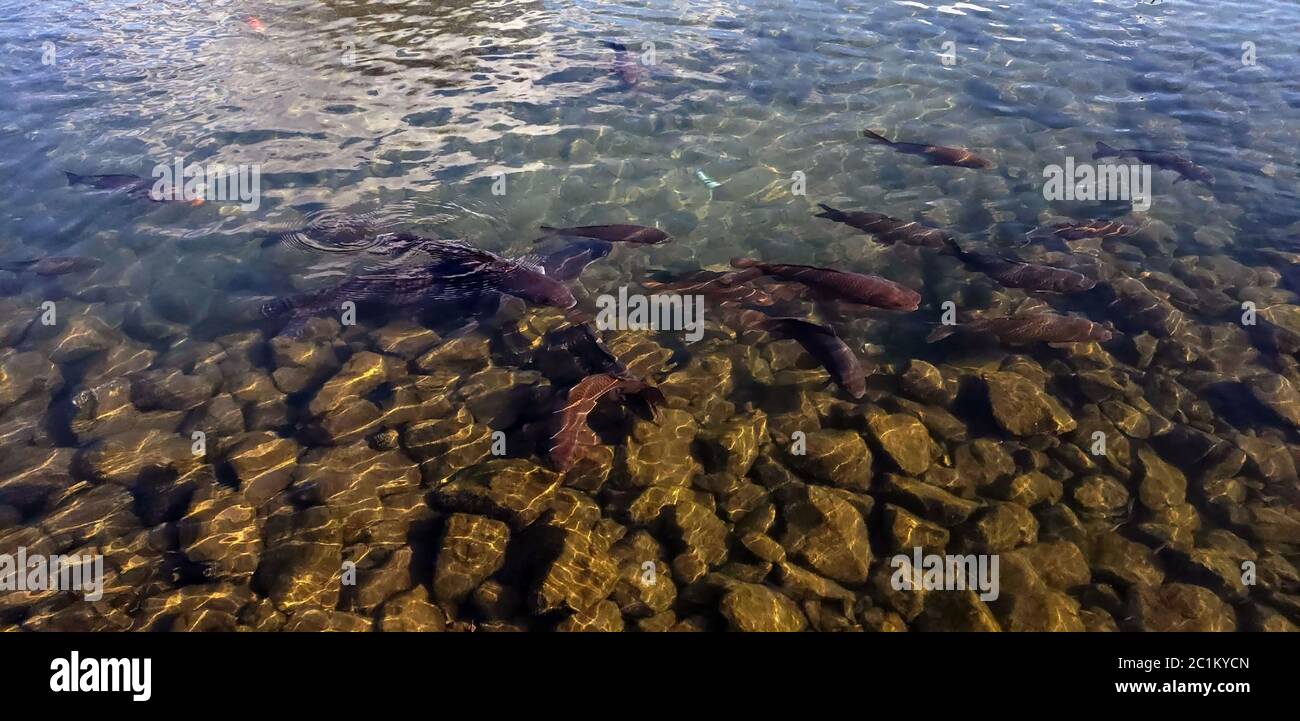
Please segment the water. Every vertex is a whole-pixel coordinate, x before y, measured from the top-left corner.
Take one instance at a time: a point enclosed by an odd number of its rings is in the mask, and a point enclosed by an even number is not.
[[[0,259],[71,255],[101,258],[102,268],[55,277],[0,270],[0,551],[102,554],[109,569],[104,599],[91,604],[70,593],[4,592],[0,621],[30,628],[572,628],[1284,628],[1300,621],[1296,466],[1300,369],[1278,326],[1300,332],[1294,268],[1297,232],[1297,7],[1291,2],[747,2],[734,3],[1,2]],[[851,403],[792,341],[734,336],[719,308],[699,345],[674,332],[602,334],[634,372],[665,389],[669,404],[652,423],[608,403],[592,419],[608,448],[556,488],[545,459],[547,411],[578,377],[544,338],[562,316],[512,304],[454,340],[464,309],[362,313],[356,326],[316,325],[302,344],[271,340],[279,327],[256,319],[258,299],[324,286],[374,258],[326,257],[263,241],[329,211],[395,213],[409,229],[516,256],[534,251],[537,227],[639,222],[674,234],[671,245],[619,248],[582,275],[583,304],[648,276],[716,268],[741,255],[883,275],[923,292],[919,312],[824,315],[874,374],[864,403]],[[980,249],[1080,269],[1103,281],[1095,292],[1061,298],[1007,290],[929,249],[878,246],[853,229],[813,217],[818,203],[924,221]],[[1127,202],[1044,200],[1043,167],[1090,159],[1095,143],[1170,150],[1210,170],[1213,187],[1156,170],[1150,211],[1132,213]],[[156,204],[68,186],[62,172],[150,174],[173,160],[260,169],[259,203]],[[1118,337],[1102,346],[923,341],[949,300],[962,318],[1052,309],[1114,324]],[[933,590],[923,600],[889,589],[890,557],[919,547],[989,555],[1036,569],[1035,581],[1005,579],[998,601]],[[939,167],[863,140],[864,127],[903,140],[969,148],[995,163],[989,171]],[[1112,218],[1141,228],[1131,237],[1061,244],[1025,241],[1039,226]],[[1025,387],[1007,413],[1060,406],[1058,415],[1015,434],[988,395]],[[631,87],[613,73],[612,38],[627,44],[644,77]],[[952,493],[933,500],[900,474]],[[920,361],[939,367],[947,383],[931,387]],[[493,476],[512,491],[470,492]],[[807,435],[809,456],[791,455],[797,431]],[[493,430],[501,431],[506,459],[492,457]],[[1244,327],[1245,301],[1265,320]],[[1096,429],[1110,448],[1092,456]]]

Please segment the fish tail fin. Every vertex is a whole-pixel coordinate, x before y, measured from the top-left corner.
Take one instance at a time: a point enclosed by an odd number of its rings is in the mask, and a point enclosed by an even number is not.
[[[70,172],[65,170],[63,172],[67,179],[69,185],[82,184],[88,182],[88,178],[85,176]]]
[[[843,212],[833,208],[823,203],[817,203],[818,207],[822,208],[824,212],[815,214],[815,217],[825,218],[838,221],[844,217]]]
[[[861,132],[862,136],[876,142],[892,145],[894,142],[880,134],[868,129],[863,129]]]
[[[31,259],[0,261],[0,270],[4,270],[17,272],[39,262],[42,258],[31,258]]]
[[[604,45],[608,48],[617,52],[627,52],[627,47],[623,43],[615,41],[605,41]]]
[[[1115,156],[1119,154],[1116,149],[1101,141],[1097,141],[1095,151],[1092,156],[1092,159],[1098,159],[1109,156]]]
[[[934,343],[944,339],[955,333],[957,329],[955,325],[940,325],[929,333],[925,339],[925,343]]]
[[[731,259],[731,267],[743,269],[757,267],[762,264],[757,260],[752,258],[739,257]]]

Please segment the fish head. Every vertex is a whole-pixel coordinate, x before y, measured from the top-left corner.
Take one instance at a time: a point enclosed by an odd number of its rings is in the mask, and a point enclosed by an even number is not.
[[[542,273],[523,267],[516,267],[502,274],[496,284],[496,289],[500,291],[532,303],[566,309],[573,307],[578,303],[569,288],[561,282]]]
[[[918,310],[921,300],[921,295],[915,291],[905,288],[900,288],[896,295],[894,305],[895,309],[909,312]]]
[[[648,228],[640,228],[627,238],[628,242],[650,245],[656,245],[666,243],[671,241],[671,236],[667,233],[656,228]]]
[[[1101,343],[1110,341],[1114,335],[1113,326],[1092,323],[1087,333],[1087,339]]]

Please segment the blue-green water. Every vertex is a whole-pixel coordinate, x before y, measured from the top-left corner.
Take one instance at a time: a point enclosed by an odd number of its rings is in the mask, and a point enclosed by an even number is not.
[[[1,2],[0,10],[0,262],[67,254],[103,260],[97,270],[56,276],[0,272],[0,549],[99,550],[117,574],[102,602],[0,591],[0,621],[30,628],[233,627],[672,628],[958,628],[969,622],[1010,628],[1284,628],[1300,621],[1297,349],[1269,334],[1298,332],[1299,9],[1293,2],[731,2],[284,2]],[[575,286],[582,305],[654,273],[716,268],[739,255],[884,275],[922,293],[918,312],[821,316],[807,303],[781,310],[829,322],[875,374],[861,403],[838,391],[792,341],[738,337],[719,308],[701,346],[672,333],[605,333],[605,341],[645,380],[669,389],[669,408],[653,423],[607,409],[599,424],[608,455],[590,476],[547,476],[546,414],[575,380],[547,355],[545,333],[562,322],[555,311],[511,307],[466,337],[491,347],[428,357],[460,323],[459,310],[403,311],[325,328],[292,347],[246,310],[266,297],[322,286],[366,259],[325,257],[262,241],[323,213],[397,209],[403,227],[513,256],[533,252],[538,226],[638,223],[670,231],[673,244],[616,248]],[[1080,297],[1009,291],[930,249],[879,246],[851,228],[814,217],[817,202],[926,222],[983,249],[1084,271],[1102,283]],[[1004,553],[1038,569],[1042,582],[1005,583],[1001,601],[900,601],[869,580],[918,537],[898,530],[915,521],[950,552]],[[1156,170],[1150,211],[1133,213],[1126,202],[1045,201],[1043,168],[1090,158],[1096,142],[1173,151],[1213,173],[1212,187]],[[175,160],[259,169],[259,203],[158,204],[68,185],[62,172],[149,174]],[[1104,344],[924,343],[948,300],[962,317],[1053,309],[1112,324],[1117,338]],[[995,164],[986,171],[933,166],[862,139],[864,127],[898,139],[968,148]],[[1136,235],[1064,245],[1024,239],[1057,222],[1122,220]],[[485,481],[475,471],[525,485],[541,514],[437,490]],[[998,411],[996,372],[1024,378],[1040,396]],[[788,457],[796,431],[859,475]],[[1025,430],[997,417],[1045,403],[1065,415]],[[906,374],[914,359],[938,368],[947,385],[928,398]],[[642,80],[629,86],[615,72],[611,39],[627,45]],[[805,537],[819,529],[850,557],[827,563]],[[637,586],[644,562],[655,561],[673,593]],[[995,443],[1008,461],[971,461],[977,438]],[[905,475],[948,494],[937,502],[890,479]],[[485,448],[491,430],[502,431],[511,468]],[[363,601],[342,578],[349,560],[362,570]],[[810,572],[844,587],[809,591]],[[204,454],[188,454],[194,430],[207,434]],[[830,500],[808,501],[808,489],[835,488]],[[1243,309],[1258,311],[1264,326],[1243,325]],[[805,530],[801,508],[827,517]],[[1098,429],[1111,451],[1089,454]]]

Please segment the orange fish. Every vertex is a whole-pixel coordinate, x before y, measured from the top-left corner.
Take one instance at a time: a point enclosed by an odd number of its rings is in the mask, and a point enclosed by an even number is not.
[[[244,21],[247,27],[248,27],[255,32],[260,33],[266,33],[266,26],[261,20],[253,16],[248,16]]]

